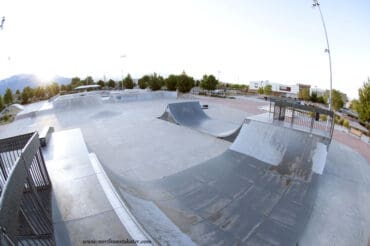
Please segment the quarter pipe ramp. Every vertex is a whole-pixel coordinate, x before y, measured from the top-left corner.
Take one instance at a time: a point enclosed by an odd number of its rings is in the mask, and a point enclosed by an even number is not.
[[[236,137],[240,131],[241,125],[233,123],[220,120],[213,119],[208,116],[203,110],[200,105],[199,101],[192,101],[188,102],[184,102],[172,103],[168,104],[164,113],[159,118],[176,124],[185,126],[210,135],[232,142]]]

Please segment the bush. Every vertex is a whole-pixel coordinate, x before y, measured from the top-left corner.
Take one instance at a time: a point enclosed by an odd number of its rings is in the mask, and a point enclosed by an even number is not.
[[[147,82],[150,89],[154,91],[159,90],[160,90],[163,85],[163,79],[160,75],[159,77],[155,72],[154,74],[149,76],[149,81]]]
[[[201,81],[200,82],[200,86],[202,89],[209,90],[215,90],[217,86],[218,82],[214,75],[204,75]]]
[[[344,123],[344,119],[342,118],[340,118],[339,123],[339,125],[343,125]]]
[[[179,92],[183,93],[187,93],[188,92],[194,87],[195,83],[194,79],[192,77],[188,76],[184,73],[179,76],[178,77],[177,87]]]
[[[8,121],[10,118],[10,116],[6,114],[1,118],[3,121]]]
[[[169,77],[165,79],[165,83],[167,90],[171,91],[175,91],[177,89],[178,77],[179,76],[174,75],[170,75]]]
[[[1,117],[0,118],[0,122],[7,123],[11,121],[12,121],[13,117],[10,115],[6,114]]]
[[[144,75],[143,77],[138,80],[138,85],[140,89],[144,89],[148,87],[148,82],[150,79],[148,75]]]
[[[134,84],[133,80],[130,75],[129,73],[123,81],[123,86],[127,89],[132,89],[134,88]]]
[[[320,118],[321,121],[327,121],[327,115],[321,115]]]
[[[348,120],[344,120],[343,125],[344,127],[349,128],[350,128],[350,124]]]

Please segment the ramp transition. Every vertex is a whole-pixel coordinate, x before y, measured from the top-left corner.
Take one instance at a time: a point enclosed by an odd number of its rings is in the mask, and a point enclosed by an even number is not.
[[[113,177],[119,185],[123,198],[126,193],[131,193],[141,199],[152,201],[181,231],[189,236],[198,245],[297,245],[310,216],[315,201],[320,174],[314,170],[315,162],[315,154],[322,143],[326,146],[327,140],[323,137],[314,135],[261,122],[251,121],[246,121],[238,137],[228,150],[219,156],[176,174],[154,181],[142,183],[120,179]],[[144,223],[150,234],[150,217]],[[263,155],[276,155],[272,160],[265,159]],[[160,241],[160,232],[151,236]],[[261,148],[260,153],[254,154],[254,148]],[[248,132],[255,132],[257,135],[247,136]],[[138,209],[137,217],[144,217]]]
[[[236,137],[240,131],[241,125],[233,123],[220,120],[213,119],[208,116],[203,110],[200,105],[199,101],[192,101],[188,102],[184,102],[172,103],[168,104],[165,111],[159,118],[179,125],[183,125],[201,132],[232,142]]]

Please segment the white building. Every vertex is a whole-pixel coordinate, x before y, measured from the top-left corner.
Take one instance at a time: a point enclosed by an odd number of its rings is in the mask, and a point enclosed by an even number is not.
[[[286,85],[284,84],[271,82],[267,80],[268,81],[251,81],[249,84],[249,90],[256,91],[260,88],[262,87],[263,88],[267,85],[271,85],[273,94],[278,95],[285,95],[283,96],[294,98],[298,98],[299,89],[300,89],[299,85]]]
[[[312,95],[312,93],[316,93],[318,97],[320,96],[324,96],[327,90],[325,89],[318,88],[316,85],[315,87],[311,87],[310,90],[310,95]]]

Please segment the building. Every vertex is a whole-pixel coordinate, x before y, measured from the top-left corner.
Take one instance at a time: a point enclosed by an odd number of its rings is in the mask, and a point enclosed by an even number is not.
[[[312,86],[310,89],[310,95],[313,95],[311,94],[316,93],[317,97],[321,97],[320,96],[324,97],[324,96],[327,91],[327,90],[319,88],[316,86],[313,88]]]
[[[273,95],[277,96],[281,96],[293,98],[298,98],[299,90],[300,88],[298,84],[294,85],[287,85],[279,83],[271,82],[267,80],[265,81],[251,81],[249,84],[249,90],[257,92],[259,88],[263,88],[267,85],[271,85]]]

